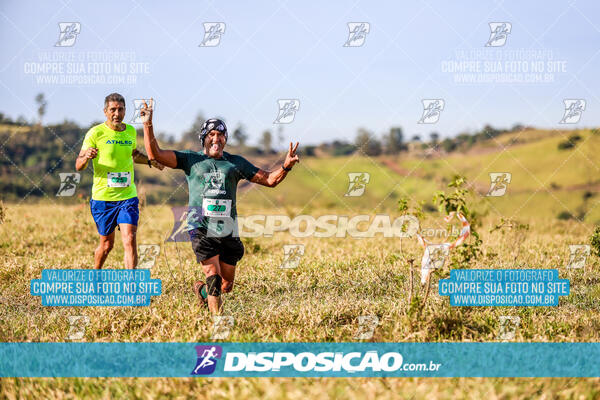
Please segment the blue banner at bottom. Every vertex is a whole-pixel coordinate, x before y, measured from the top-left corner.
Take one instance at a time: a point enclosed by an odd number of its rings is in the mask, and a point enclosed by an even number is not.
[[[600,343],[0,343],[0,377],[248,377],[520,377],[600,377]]]

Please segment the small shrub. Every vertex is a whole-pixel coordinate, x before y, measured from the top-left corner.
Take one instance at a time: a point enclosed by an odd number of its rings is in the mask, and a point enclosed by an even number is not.
[[[570,212],[566,211],[562,211],[557,215],[557,219],[562,220],[570,220],[576,218]]]
[[[593,233],[590,238],[590,243],[592,251],[596,256],[600,257],[600,225],[598,227],[597,225]]]
[[[582,140],[582,137],[578,134],[574,134],[567,137],[569,138],[563,141],[558,144],[558,149],[560,150],[564,150],[574,148],[578,142]]]

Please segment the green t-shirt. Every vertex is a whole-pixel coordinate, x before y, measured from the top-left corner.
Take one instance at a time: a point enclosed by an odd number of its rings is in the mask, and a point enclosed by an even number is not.
[[[104,201],[115,201],[126,200],[137,196],[136,188],[134,182],[134,173],[132,153],[136,146],[136,131],[134,127],[126,124],[126,130],[118,132],[111,129],[104,123],[93,127],[87,132],[81,149],[98,148],[97,156],[93,160],[93,178],[92,199]]]
[[[189,210],[187,220],[189,230],[199,227],[208,228],[211,217],[215,220],[235,220],[237,215],[236,206],[236,193],[238,182],[242,179],[251,180],[260,169],[242,157],[225,152],[220,160],[209,157],[203,153],[187,150],[185,151],[174,151],[177,161],[176,168],[181,169],[185,172],[188,184],[189,194]]]

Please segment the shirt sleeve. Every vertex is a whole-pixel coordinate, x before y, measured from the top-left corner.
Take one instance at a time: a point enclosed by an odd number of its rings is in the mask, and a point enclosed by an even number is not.
[[[189,152],[181,151],[173,151],[176,157],[177,164],[175,168],[176,169],[181,169],[185,171],[185,173],[189,175],[190,167],[190,162],[189,158],[190,154]]]
[[[244,158],[239,155],[236,159],[236,166],[241,178],[248,180],[251,180],[256,174],[260,169],[254,165],[250,162]]]
[[[85,136],[82,146],[81,150],[86,150],[89,148],[97,148],[96,144],[95,135],[95,130],[96,129],[93,128],[89,129]]]

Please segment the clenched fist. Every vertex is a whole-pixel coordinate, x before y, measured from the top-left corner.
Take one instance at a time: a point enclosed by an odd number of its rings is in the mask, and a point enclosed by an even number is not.
[[[98,150],[97,148],[87,148],[85,152],[84,157],[88,159],[93,159],[97,156]]]

